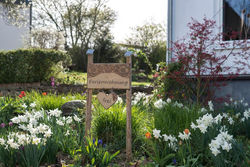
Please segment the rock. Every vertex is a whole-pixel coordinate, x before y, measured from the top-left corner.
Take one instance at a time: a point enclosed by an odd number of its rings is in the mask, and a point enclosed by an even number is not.
[[[87,101],[79,100],[73,100],[68,102],[67,102],[63,104],[61,108],[62,112],[62,115],[67,116],[71,115],[78,109],[84,109],[86,102]]]

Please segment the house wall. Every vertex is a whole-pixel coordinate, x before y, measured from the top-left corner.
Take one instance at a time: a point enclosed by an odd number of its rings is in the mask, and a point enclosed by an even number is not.
[[[187,38],[186,34],[188,33],[188,29],[187,24],[191,21],[191,17],[197,20],[201,20],[205,15],[207,18],[215,20],[218,28],[215,29],[215,33],[222,32],[222,28],[223,8],[223,0],[169,0],[168,7],[168,47],[171,48],[171,41],[176,41],[183,38]],[[230,95],[234,99],[240,99],[245,98],[250,104],[250,78],[243,80],[238,80],[228,81],[228,85],[220,90],[216,92],[216,96],[219,97],[226,95]],[[229,53],[231,49],[229,45],[228,48],[222,50],[219,46],[216,50],[217,54],[224,53]],[[245,76],[250,76],[250,69],[246,67],[239,73],[247,75]],[[229,65],[235,65],[232,58],[225,62]],[[167,61],[170,61],[172,56],[171,53],[167,55]],[[244,61],[245,63],[250,64],[250,59]],[[248,40],[247,46],[250,48],[250,40]],[[237,48],[236,51],[242,50],[241,48]],[[250,49],[248,49],[248,53],[250,56]],[[222,42],[224,41],[219,41]]]
[[[223,16],[223,0],[168,0],[172,2],[172,11],[168,17],[171,17],[172,23],[172,25],[168,25],[168,28],[172,30],[167,32],[172,34],[168,35],[172,38],[168,38],[168,43],[171,41],[175,41],[179,40],[183,38],[187,39],[188,38],[187,34],[189,30],[187,24],[192,21],[192,18],[201,22],[204,17],[204,16],[209,19],[215,20],[216,22],[215,34],[222,32]],[[227,41],[228,46],[227,49],[222,49],[218,46],[216,49],[217,54],[224,54],[226,55],[231,52],[232,46],[229,45],[232,44],[232,41]],[[226,66],[235,66],[234,60],[231,56],[225,63]],[[240,74],[250,74],[250,70],[247,66],[245,68],[241,70]],[[241,61],[245,62],[250,65],[250,60],[248,59],[249,60],[242,59]],[[243,48],[238,48],[233,51],[238,52]],[[169,56],[172,57],[172,55],[168,55],[167,58],[168,62],[170,60]],[[249,39],[247,46],[250,48],[250,40]],[[250,49],[246,53],[250,55]],[[222,43],[227,43],[224,41],[219,41]],[[228,71],[227,73],[231,72],[235,72],[233,71]],[[171,48],[170,44],[167,46]]]
[[[227,96],[228,95],[234,99],[235,100],[240,100],[245,99],[245,102],[248,102],[250,105],[250,78],[247,79],[239,80],[226,81],[226,86],[222,87],[221,88],[216,90],[215,93],[216,97],[222,97],[222,98]]]
[[[172,15],[173,21],[173,31],[172,29],[173,36],[172,34],[173,39],[171,40],[175,41],[182,38],[188,33],[188,29],[187,25],[192,19],[190,18],[193,18],[201,21],[204,16],[208,18],[212,18],[215,14],[214,7],[216,3],[214,0],[173,0],[173,11]]]
[[[0,17],[0,51],[3,50],[9,50],[21,48],[24,46],[23,39],[24,37],[29,31],[28,27],[23,27],[19,28],[12,25],[10,25],[6,24],[4,20]]]

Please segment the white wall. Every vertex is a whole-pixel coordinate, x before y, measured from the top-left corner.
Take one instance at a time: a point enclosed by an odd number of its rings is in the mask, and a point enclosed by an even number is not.
[[[201,20],[205,16],[208,18],[214,18],[215,12],[214,8],[216,1],[221,1],[219,0],[173,0],[173,41],[175,41],[179,39],[185,37],[183,36],[187,34],[188,30],[187,23],[191,22],[191,18],[193,18],[197,20]]]
[[[23,38],[25,34],[29,32],[28,27],[23,28],[25,27],[19,28],[11,25],[7,25],[1,17],[0,18],[0,51],[3,50],[9,50],[21,48],[24,46],[23,42]]]
[[[194,18],[196,20],[202,20],[205,15],[208,19],[212,19],[216,21],[217,28],[215,33],[222,32],[222,28],[218,28],[222,25],[223,10],[222,8],[223,4],[223,0],[173,0],[172,19],[173,24],[172,25],[172,41],[176,41],[180,39],[185,38],[185,36],[188,32],[188,28],[187,25],[190,21],[191,23],[191,18]],[[250,74],[250,69],[246,66],[244,70],[242,70],[242,74]],[[235,66],[232,59],[227,61],[227,65],[229,64]],[[229,53],[231,48],[229,46],[227,50],[223,50],[223,53]],[[249,59],[243,61],[247,63],[248,64],[250,64],[250,60]],[[220,47],[217,51],[218,55],[221,51],[221,50]],[[249,39],[247,46],[250,47],[250,41]],[[250,49],[249,49],[247,54],[249,54],[250,56]],[[224,41],[219,41],[222,42]]]

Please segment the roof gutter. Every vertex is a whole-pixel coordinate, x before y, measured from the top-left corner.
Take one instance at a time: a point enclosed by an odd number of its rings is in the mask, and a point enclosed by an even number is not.
[[[168,0],[168,9],[167,24],[167,47],[166,60],[166,64],[169,64],[171,62],[172,54],[169,49],[172,48],[173,33],[172,29],[173,25],[173,0]]]

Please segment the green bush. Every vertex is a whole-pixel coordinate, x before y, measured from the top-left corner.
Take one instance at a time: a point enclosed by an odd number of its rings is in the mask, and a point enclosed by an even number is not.
[[[6,51],[1,51],[0,54],[0,83],[23,83],[38,82],[43,81],[47,79],[52,75],[53,71],[53,66],[54,66],[60,62],[63,62],[63,65],[69,65],[71,61],[70,57],[66,54],[62,52],[53,50],[31,49],[18,49],[20,50]]]
[[[172,78],[173,73],[180,70],[182,67],[182,65],[181,64],[177,62],[169,64],[168,63],[167,67],[165,62],[162,62],[158,64],[159,66],[159,72],[156,72],[154,76],[156,78],[154,82],[154,86],[158,96],[162,97],[165,100],[170,97],[175,100],[182,101],[186,101],[186,97],[188,94],[187,90],[185,89],[184,89],[183,85],[177,82],[176,81],[176,80]]]
[[[93,117],[93,131],[97,138],[104,140],[103,141],[103,142],[109,145],[116,150],[125,148],[126,142],[126,108],[120,104],[116,104],[106,111],[100,104],[96,105],[95,110]],[[137,146],[141,144],[140,136],[142,136],[144,118],[143,113],[140,112],[137,108],[133,107],[132,110],[132,137],[133,147],[136,148]]]

